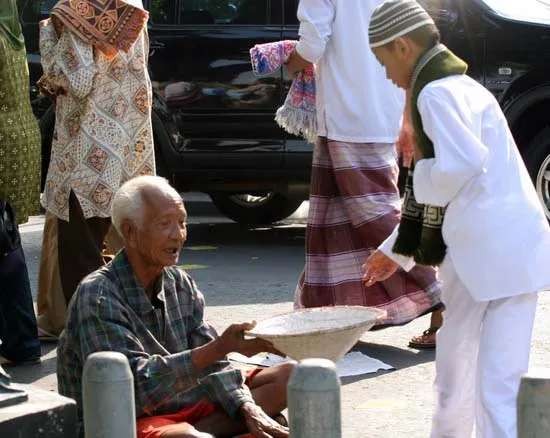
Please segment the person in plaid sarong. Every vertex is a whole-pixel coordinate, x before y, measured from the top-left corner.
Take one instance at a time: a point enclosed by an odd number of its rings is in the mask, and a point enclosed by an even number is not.
[[[304,271],[297,285],[295,307],[312,307],[342,305],[372,306],[386,310],[387,315],[375,328],[406,323],[438,307],[440,303],[440,289],[434,268],[418,267],[407,273],[401,270],[385,281],[368,287],[363,284],[361,267],[367,255],[385,240],[399,222],[401,202],[397,185],[398,168],[395,144],[398,135],[404,103],[403,94],[385,78],[385,73],[370,51],[368,37],[363,30],[367,28],[373,10],[380,4],[381,0],[330,0],[324,1],[302,0],[299,7],[300,39],[286,66],[292,75],[315,63],[316,80],[317,140],[314,151],[310,197],[310,208],[306,236],[306,259]]]

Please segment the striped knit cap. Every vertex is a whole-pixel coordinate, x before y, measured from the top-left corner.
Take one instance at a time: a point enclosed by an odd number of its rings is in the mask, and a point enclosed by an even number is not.
[[[371,48],[380,47],[398,38],[407,34],[420,27],[430,24],[435,24],[433,20],[430,16],[420,5],[417,1],[411,0],[388,0],[376,8],[372,15],[369,27],[369,39]]]

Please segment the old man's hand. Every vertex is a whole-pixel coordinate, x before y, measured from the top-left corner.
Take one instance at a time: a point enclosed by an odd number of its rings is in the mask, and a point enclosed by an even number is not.
[[[258,338],[252,339],[245,339],[245,332],[251,330],[255,327],[256,323],[254,321],[250,323],[234,324],[228,327],[221,336],[220,340],[226,352],[237,352],[249,357],[262,352],[269,352],[283,356],[285,355],[276,350],[270,342]]]
[[[289,436],[289,432],[288,428],[284,427],[271,418],[257,405],[253,403],[247,402],[241,408],[241,412],[246,422],[249,432],[256,438],[285,438]]]
[[[380,251],[376,249],[367,259],[363,267],[363,273],[364,271],[363,279],[364,283],[367,287],[371,286],[377,282],[386,280],[398,270],[399,265]]]

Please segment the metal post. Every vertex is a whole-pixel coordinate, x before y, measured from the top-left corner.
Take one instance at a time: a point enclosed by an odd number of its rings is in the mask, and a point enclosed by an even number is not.
[[[550,437],[550,369],[538,369],[533,370],[522,377],[518,397],[518,438],[546,438]]]
[[[325,359],[306,359],[299,363],[293,372],[288,385],[288,405],[290,424],[290,435],[294,438],[341,438],[342,431],[341,420],[340,381],[337,375],[334,363]]]
[[[90,355],[85,364],[83,372],[83,407],[85,434],[86,438],[136,438],[136,420],[133,381],[133,377],[127,359],[123,354],[114,352],[99,352]]]

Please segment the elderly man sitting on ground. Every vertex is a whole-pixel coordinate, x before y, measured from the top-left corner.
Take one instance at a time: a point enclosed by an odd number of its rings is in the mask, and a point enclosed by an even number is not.
[[[191,277],[175,265],[187,236],[186,213],[181,197],[162,177],[143,176],[131,180],[123,185],[116,194],[113,202],[112,221],[125,241],[125,247],[111,263],[91,274],[82,281],[70,305],[68,323],[58,346],[58,371],[59,393],[77,400],[81,414],[81,385],[83,365],[90,354],[99,351],[115,351],[123,353],[128,359],[134,376],[138,438],[223,437],[249,432],[254,437],[288,437],[288,430],[273,419],[286,407],[286,386],[292,366],[288,364],[250,373],[246,376],[227,362],[226,355],[232,351],[251,356],[259,352],[273,350],[272,344],[258,339],[244,340],[244,331],[254,327],[249,323],[231,325],[220,337],[204,320],[204,299]]]

